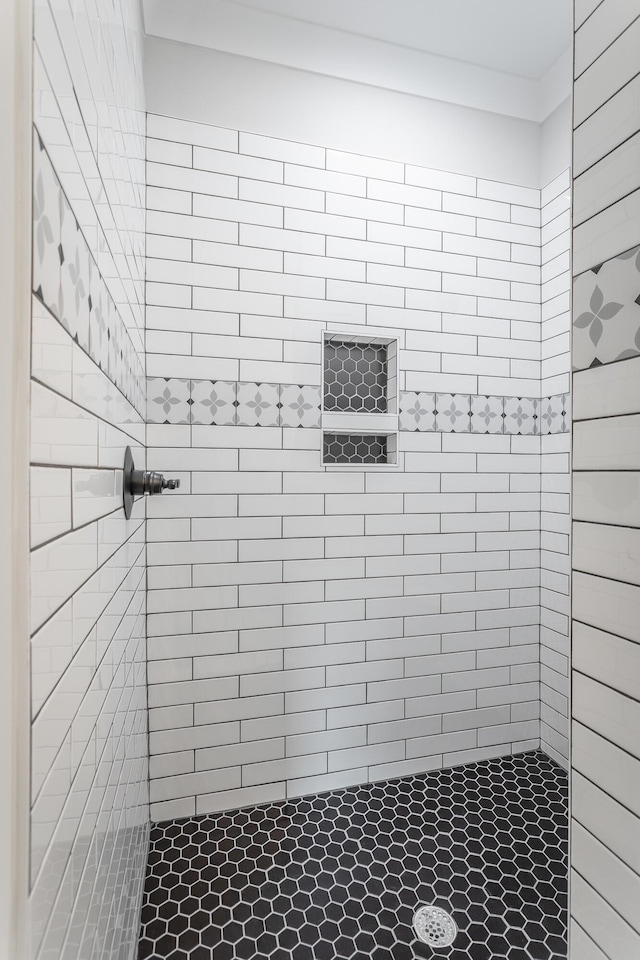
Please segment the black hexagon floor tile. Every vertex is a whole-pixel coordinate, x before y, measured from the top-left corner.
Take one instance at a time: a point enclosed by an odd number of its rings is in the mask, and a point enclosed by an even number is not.
[[[567,774],[540,751],[430,773],[226,813],[161,823],[153,827],[143,907],[139,960],[407,960],[440,956],[449,960],[567,960]],[[412,927],[413,914],[419,905],[432,903],[451,913],[460,930],[452,948],[436,951],[416,940]]]

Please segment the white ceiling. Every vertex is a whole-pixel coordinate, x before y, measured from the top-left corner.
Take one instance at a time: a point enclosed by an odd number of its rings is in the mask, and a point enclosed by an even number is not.
[[[427,98],[541,122],[570,94],[571,76],[572,0],[142,0],[146,33],[152,38],[207,48],[214,51]]]
[[[230,0],[238,6],[265,11],[461,61],[520,76],[537,79],[543,76],[571,44],[572,28],[572,0]]]

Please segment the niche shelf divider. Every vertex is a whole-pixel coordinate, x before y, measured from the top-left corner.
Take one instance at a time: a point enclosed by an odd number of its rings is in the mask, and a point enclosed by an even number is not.
[[[369,335],[363,330],[341,331],[326,331],[323,338],[322,419],[322,462],[325,467],[336,469],[395,467],[398,463],[398,340],[392,337]]]

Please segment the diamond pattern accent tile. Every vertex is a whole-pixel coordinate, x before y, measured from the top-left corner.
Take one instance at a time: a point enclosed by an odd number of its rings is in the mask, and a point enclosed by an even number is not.
[[[535,399],[521,398],[505,398],[505,433],[512,435],[538,435],[540,431],[539,417],[540,413],[539,407],[542,402]]]
[[[570,394],[562,395],[562,432],[567,433],[571,431],[571,398]]]
[[[61,252],[60,319],[63,325],[78,342],[85,351],[89,352],[89,290],[85,286],[87,280],[90,276],[90,259],[89,252],[75,217],[67,200],[63,195],[61,201]]]
[[[253,383],[237,383],[237,424],[244,426],[280,426],[280,390],[278,384]]]
[[[471,396],[471,432],[485,434],[503,434],[505,429],[505,418],[504,411],[505,399],[501,397],[491,397]]]
[[[149,423],[164,424],[186,424],[190,422],[190,381],[181,379],[148,378],[147,383],[148,394],[147,399],[147,419]]]
[[[153,827],[144,901],[138,960],[408,960],[433,958],[433,950],[417,941],[411,925],[415,909],[432,903],[451,914],[460,930],[446,960],[567,960],[567,774],[540,751],[455,768],[217,815],[167,822]]]
[[[436,430],[444,432],[469,433],[471,428],[471,396],[465,395],[436,394]]]
[[[111,316],[111,301],[102,282],[98,270],[92,262],[89,285],[90,289],[89,297],[90,301],[90,356],[105,373],[108,365],[109,327]]]
[[[574,282],[574,295],[572,351],[573,369],[580,370],[640,355],[640,247],[636,247],[578,276]]]
[[[565,432],[565,398],[562,394],[540,401],[540,431],[542,435],[546,435]]]
[[[422,392],[402,392],[400,396],[399,409],[399,427],[401,431],[424,432],[434,432],[436,421],[435,414],[435,394]]]
[[[139,413],[144,413],[145,403],[143,367],[124,320],[108,289],[105,276],[98,267],[58,179],[39,135],[35,132],[34,147],[33,195],[33,291],[47,309],[103,370]],[[117,276],[117,271],[111,260],[110,275]]]
[[[222,426],[223,425],[235,425],[237,421],[237,383],[222,381],[191,381],[191,420],[193,424]]]
[[[319,386],[303,385],[241,383],[217,381],[147,378],[149,423],[188,423],[210,425],[271,426],[293,428],[319,428],[321,424],[321,392]],[[532,435],[568,432],[570,428],[570,395],[560,395],[542,400],[489,396],[450,395],[408,391],[399,393],[399,429],[404,432],[469,432],[487,434]],[[91,354],[98,364],[131,383],[132,392],[136,387],[128,354],[132,347],[127,337],[118,341],[117,334],[111,335],[112,324],[118,325],[109,299],[103,300],[97,290],[91,304],[92,329]],[[184,383],[191,383],[191,396],[184,397]],[[191,409],[186,413],[176,406],[186,401]],[[158,419],[163,412],[168,419]],[[173,412],[165,411],[167,404]]]
[[[59,316],[59,306],[61,275],[60,245],[62,192],[49,158],[37,133],[34,133],[33,165],[33,289],[42,302],[46,304],[55,315]]]
[[[321,413],[321,387],[292,385],[284,384],[280,386],[281,422],[282,427],[296,427],[319,428]]]

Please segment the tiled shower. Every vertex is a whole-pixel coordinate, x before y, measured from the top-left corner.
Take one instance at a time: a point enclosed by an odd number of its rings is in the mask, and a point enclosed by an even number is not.
[[[181,476],[180,494],[148,503],[148,614],[151,799],[158,820],[259,803],[535,748],[540,738],[540,552],[542,496],[548,499],[550,564],[563,572],[550,584],[556,631],[567,637],[568,394],[566,336],[569,263],[566,248],[548,266],[554,288],[545,306],[562,348],[546,384],[566,391],[541,399],[540,323],[540,191],[523,188],[148,115],[147,272],[148,455],[150,464]],[[363,340],[383,336],[398,345],[396,414],[390,414],[398,463],[363,468],[323,466],[324,425],[346,417],[354,432],[377,418],[351,399],[346,413],[335,414],[326,357],[329,335]],[[567,171],[546,189],[550,234],[568,241]],[[545,455],[551,493],[542,492],[542,436],[559,451]],[[556,718],[553,745],[566,757],[565,731]]]
[[[640,321],[637,94],[633,52],[640,5],[576,2],[572,154],[569,77],[558,100],[535,120],[425,99],[439,132],[468,123],[469,151],[453,161],[439,142],[427,151],[411,135],[416,96],[400,95],[392,112],[378,90],[381,131],[352,134],[338,120],[359,85],[238,58],[228,69],[257,70],[261,111],[214,88],[205,98],[191,75],[205,48],[153,38],[152,3],[103,0],[88,4],[36,0],[34,60],[31,555],[31,953],[32,960],[319,960],[447,956],[454,960],[633,960],[640,943],[634,896],[638,890],[637,715],[637,371]],[[335,124],[305,119],[269,109],[277,69],[315,95]],[[179,489],[136,500],[130,520],[122,510],[125,448],[140,467],[180,481]],[[213,70],[225,69],[227,55],[208,50]],[[421,929],[415,911],[433,905],[437,910]],[[343,82],[341,109],[328,83]]]

